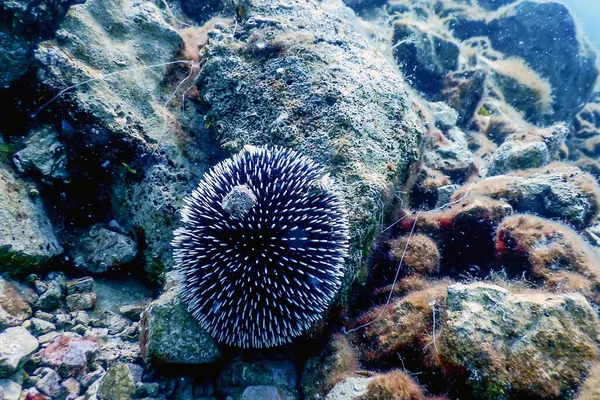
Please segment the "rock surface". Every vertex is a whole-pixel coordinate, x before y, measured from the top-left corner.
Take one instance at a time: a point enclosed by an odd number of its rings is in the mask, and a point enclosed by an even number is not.
[[[107,229],[99,225],[91,227],[88,233],[76,239],[75,246],[76,250],[73,255],[73,261],[76,267],[90,273],[100,273],[105,272],[117,266],[126,264],[132,261],[135,257],[137,253],[137,247],[135,242],[126,236]]]
[[[5,378],[11,375],[25,362],[27,357],[35,351],[38,347],[38,342],[24,327],[11,327],[0,333],[0,378]]]
[[[144,358],[155,362],[162,363],[197,364],[217,362],[222,356],[221,350],[215,341],[199,324],[189,313],[185,304],[178,295],[178,277],[176,273],[172,272],[167,274],[167,289],[161,296],[149,305],[142,317],[142,329],[140,345]],[[173,327],[177,327],[176,331]]]
[[[529,396],[541,398],[555,398],[566,394],[582,383],[599,353],[595,343],[600,327],[596,313],[586,300],[578,294],[549,295],[542,292],[512,293],[501,287],[484,283],[451,285],[448,289],[448,304],[446,325],[440,335],[442,344],[440,351],[447,366],[464,367],[468,383],[478,398],[512,398],[516,396]]]
[[[340,18],[334,15],[348,15],[341,3],[329,2],[321,6],[308,0],[299,0],[291,6],[284,1],[261,0],[252,2],[245,12],[246,18],[236,24],[211,32],[209,44],[201,51],[205,61],[198,78],[201,100],[209,107],[206,119],[222,145],[231,151],[237,151],[245,145],[277,144],[300,149],[306,155],[326,167],[338,185],[350,218],[351,246],[346,281],[354,279],[362,267],[358,261],[370,246],[369,239],[377,227],[371,216],[380,212],[380,197],[385,204],[387,199],[382,197],[387,190],[392,192],[414,159],[417,141],[423,130],[412,107],[404,83],[381,54],[367,50],[369,44],[352,29],[353,20]]]
[[[0,277],[0,331],[10,327],[21,325],[31,314],[31,308],[27,303],[18,293],[13,285]]]
[[[16,178],[11,171],[0,166],[0,272],[22,273],[40,266],[62,253],[63,250],[54,234],[53,229],[40,200],[33,192],[38,193],[35,188]]]

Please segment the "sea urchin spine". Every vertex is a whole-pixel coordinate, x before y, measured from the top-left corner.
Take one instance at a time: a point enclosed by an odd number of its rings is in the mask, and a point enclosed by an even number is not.
[[[304,332],[321,317],[340,287],[348,244],[347,218],[340,200],[331,188],[329,177],[320,166],[296,151],[279,147],[248,147],[238,154],[214,166],[203,178],[199,185],[186,200],[181,213],[184,226],[175,231],[173,242],[175,266],[183,275],[181,292],[190,312],[212,336],[231,345],[256,348],[276,346],[290,341]]]

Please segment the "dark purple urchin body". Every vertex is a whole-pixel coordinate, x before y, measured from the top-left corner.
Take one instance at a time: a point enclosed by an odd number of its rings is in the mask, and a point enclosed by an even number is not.
[[[184,276],[182,295],[191,313],[212,336],[231,345],[243,347],[270,347],[285,343],[300,335],[321,317],[340,287],[348,244],[348,232],[345,212],[339,199],[327,184],[328,178],[321,167],[295,151],[279,147],[250,147],[216,165],[204,176],[197,189],[186,199],[182,214],[183,227],[175,230],[173,242],[175,266]]]

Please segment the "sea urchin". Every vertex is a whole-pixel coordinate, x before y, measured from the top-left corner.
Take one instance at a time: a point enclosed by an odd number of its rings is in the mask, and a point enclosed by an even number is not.
[[[173,240],[175,267],[184,275],[181,292],[190,312],[212,336],[231,345],[256,348],[280,345],[301,334],[320,318],[340,287],[348,241],[346,215],[338,196],[332,191],[328,175],[313,161],[293,150],[277,147],[248,147],[238,154],[218,164],[205,174],[199,185],[186,200],[181,213],[184,226],[175,231]]]

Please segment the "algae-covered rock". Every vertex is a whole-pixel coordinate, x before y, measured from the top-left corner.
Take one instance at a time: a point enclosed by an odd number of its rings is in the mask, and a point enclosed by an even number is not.
[[[99,400],[127,400],[132,399],[136,389],[134,379],[129,367],[123,363],[118,363],[110,367],[100,382],[98,390],[96,395]]]
[[[501,287],[485,283],[453,284],[448,288],[446,324],[440,334],[440,353],[448,371],[464,375],[476,398],[484,399],[535,398],[554,398],[571,395],[576,387],[583,382],[598,355],[596,342],[600,329],[597,313],[580,294],[560,294],[554,295],[535,291],[519,293],[513,293]]]
[[[100,225],[95,225],[90,228],[88,233],[80,236],[74,241],[73,260],[75,267],[88,272],[97,273],[105,272],[119,265],[127,264],[133,260],[137,253],[137,246],[135,242],[128,237],[117,232],[112,231],[105,228]]]
[[[54,257],[62,253],[63,249],[58,242],[41,201],[37,195],[32,193],[32,186],[28,186],[25,182],[17,179],[10,170],[0,167],[0,272],[21,273],[42,266]]]
[[[66,151],[63,144],[59,141],[57,133],[54,127],[45,125],[34,131],[33,135],[27,140],[25,148],[16,153],[13,157],[13,162],[17,168],[21,173],[27,172],[40,177],[48,181],[64,181],[68,179]]]
[[[376,231],[382,203],[387,204],[397,185],[405,180],[411,164],[415,159],[418,138],[422,129],[405,90],[406,84],[383,56],[370,48],[371,44],[354,30],[351,14],[340,2],[320,3],[302,0],[293,3],[277,0],[258,0],[251,3],[236,23],[209,32],[209,42],[200,53],[204,62],[198,78],[201,100],[207,107],[206,121],[223,146],[231,151],[237,151],[245,145],[277,144],[295,148],[324,166],[338,185],[350,219],[351,245],[345,288],[357,276],[363,259],[367,254]]]
[[[359,355],[359,359],[363,365],[375,368],[405,367],[411,369],[415,369],[440,372],[436,362],[435,349],[436,331],[440,326],[433,326],[434,314],[437,322],[442,321],[445,313],[445,305],[446,289],[453,282],[447,281],[438,281],[433,283],[425,289],[412,292],[400,299],[393,301],[388,305],[379,306],[368,311],[355,322],[355,326],[367,325],[351,333],[350,338],[355,345]]]
[[[212,363],[218,361],[222,356],[221,350],[214,339],[205,330],[201,328],[199,323],[187,310],[187,306],[181,299],[178,292],[178,278],[175,272],[169,272],[167,276],[167,283],[165,292],[157,299],[150,304],[142,316],[142,330],[140,342],[143,357],[154,362],[163,363],[196,364]]]
[[[488,175],[500,175],[515,170],[533,168],[538,168],[546,165],[553,161],[559,160],[561,151],[564,147],[566,138],[569,131],[566,125],[561,123],[548,128],[533,128],[521,133],[508,136],[504,142],[500,145],[491,158],[488,170]]]
[[[512,273],[542,284],[546,287],[555,290],[578,291],[596,303],[600,303],[600,253],[586,242],[577,232],[562,224],[534,216],[521,214],[508,217],[499,225],[496,233],[495,246],[497,261],[508,271]]]
[[[405,19],[394,24],[394,35],[392,39],[394,46],[394,56],[402,71],[411,81],[413,86],[427,94],[437,94],[442,88],[445,75],[458,69],[459,59],[459,47],[455,42],[441,36],[435,32],[423,29],[423,25],[415,24]]]
[[[577,228],[581,228],[589,226],[598,213],[600,201],[600,189],[594,177],[574,166],[558,163],[552,163],[545,167],[511,172],[504,175],[489,177],[476,182],[467,184],[457,190],[453,196],[453,200],[462,198],[465,194],[486,196],[507,202],[518,212],[526,212],[536,214],[543,217],[560,220],[571,224]]]
[[[72,6],[59,27],[55,39],[41,42],[34,53],[39,66],[38,76],[45,90],[53,95],[69,86],[91,81],[63,94],[42,111],[40,118],[55,107],[69,111],[63,113],[61,138],[69,147],[69,171],[73,182],[66,188],[67,200],[74,199],[73,209],[88,209],[94,223],[99,212],[104,219],[111,212],[126,234],[143,241],[141,252],[149,278],[158,282],[171,262],[170,240],[177,221],[182,198],[189,192],[206,165],[205,152],[211,151],[207,148],[201,118],[194,116],[185,120],[192,128],[188,131],[178,122],[176,112],[170,111],[167,101],[172,93],[180,101],[182,93],[175,93],[175,88],[188,74],[191,62],[182,59],[184,41],[175,27],[175,19],[169,8],[148,0],[132,2],[94,0]],[[192,82],[191,77],[182,83],[187,90]],[[109,78],[89,81],[109,73]],[[81,218],[74,217],[79,225]]]
[[[309,399],[315,399],[325,395],[328,392],[340,381],[347,377],[352,375],[358,368],[358,362],[355,352],[346,336],[340,335],[333,335],[320,353],[312,356],[306,362],[302,371],[301,381],[304,398]]]

